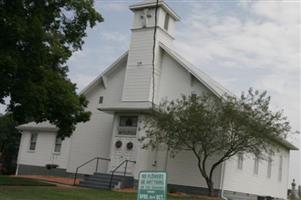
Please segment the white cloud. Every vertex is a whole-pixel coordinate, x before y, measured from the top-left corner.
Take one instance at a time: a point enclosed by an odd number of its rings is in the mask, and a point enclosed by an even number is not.
[[[222,83],[229,89],[237,92],[252,86],[261,90],[267,90],[272,99],[272,109],[283,110],[288,117],[294,130],[300,130],[300,83],[300,69],[301,65],[300,60],[301,53],[300,48],[300,1],[241,1],[236,6],[237,12],[227,10],[221,11],[222,4],[211,4],[205,7],[200,3],[194,3],[191,13],[182,23],[178,28],[175,46],[186,57],[203,70],[217,78],[216,80]],[[301,182],[301,176],[297,172],[298,167],[300,167],[300,161],[295,152],[291,171],[299,183]]]
[[[91,74],[87,75],[83,74],[77,74],[73,76],[72,79],[73,82],[76,82],[78,90],[78,92],[85,88],[90,82],[95,79],[95,74]]]
[[[186,57],[206,71],[212,72],[217,72],[217,76],[224,80],[233,80],[225,84],[236,91],[236,86],[234,78],[239,82],[243,79],[248,81],[249,86],[254,86],[259,89],[268,90],[273,96],[278,107],[288,107],[287,97],[293,98],[293,104],[295,109],[287,109],[288,114],[296,129],[300,129],[299,124],[300,116],[296,115],[301,111],[298,104],[299,97],[300,81],[300,43],[299,37],[300,31],[300,23],[297,6],[295,2],[291,3],[271,1],[258,1],[254,2],[248,2],[241,7],[242,11],[248,9],[249,16],[215,12],[214,7],[210,7],[211,9],[204,8],[200,4],[196,4],[189,17],[185,19],[177,34],[176,46]],[[228,72],[236,70],[252,72],[246,77],[230,77]],[[289,17],[289,23],[283,19],[284,15]]]
[[[127,48],[129,40],[128,35],[123,34],[119,32],[114,31],[116,32],[111,31],[109,32],[104,31],[102,32],[101,33],[101,37],[108,42],[118,43],[118,45],[121,45],[124,46],[124,44]]]
[[[300,23],[300,2],[296,0],[281,0],[277,1],[257,1],[249,6],[254,12],[254,13],[258,15],[266,18],[280,24],[293,24]]]

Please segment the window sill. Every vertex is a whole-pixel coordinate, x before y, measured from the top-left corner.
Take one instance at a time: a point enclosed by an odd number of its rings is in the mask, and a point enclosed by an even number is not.
[[[121,135],[117,134],[116,137],[125,138],[136,138],[136,135]]]
[[[59,152],[54,152],[51,154],[56,155],[61,155],[61,153]]]
[[[26,152],[31,153],[35,153],[37,151],[33,150],[29,150]]]

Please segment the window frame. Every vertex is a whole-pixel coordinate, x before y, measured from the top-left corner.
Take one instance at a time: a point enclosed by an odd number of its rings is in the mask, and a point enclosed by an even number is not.
[[[138,129],[138,123],[139,119],[138,115],[120,115],[119,118],[117,129],[117,135],[123,137],[136,137]],[[136,126],[121,126],[121,119],[124,118],[136,118]],[[136,133],[134,134],[120,134],[120,131],[132,131]]]
[[[260,159],[259,156],[255,156],[254,159],[254,165],[253,174],[257,176],[258,174],[259,176],[259,163]]]
[[[29,142],[29,146],[28,151],[31,152],[35,152],[37,148],[38,134],[37,132],[31,132]],[[34,148],[32,150],[32,146],[34,143],[34,147],[33,145]],[[33,139],[34,137],[34,141]]]
[[[273,159],[272,161],[272,156],[269,156],[267,162],[267,178],[270,179],[271,179],[272,175],[272,165]]]
[[[243,153],[238,153],[237,156],[237,169],[242,170],[243,170],[243,167],[244,157]]]
[[[103,104],[104,97],[102,96],[100,96],[98,100],[98,104]]]
[[[164,30],[168,31],[169,30],[170,18],[169,14],[167,13],[165,14],[164,23]]]
[[[61,153],[63,141],[60,137],[56,136],[55,139],[53,153],[56,154],[60,154]],[[57,151],[56,147],[58,146],[56,145],[59,145],[59,151]],[[59,139],[60,141],[58,144],[57,142]]]
[[[283,178],[283,157],[281,154],[279,157],[279,162],[278,177],[278,181],[280,181],[281,182]]]

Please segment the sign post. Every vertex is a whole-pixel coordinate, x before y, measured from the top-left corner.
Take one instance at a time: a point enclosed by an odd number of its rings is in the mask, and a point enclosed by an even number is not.
[[[154,171],[143,171],[139,173],[138,192],[137,200],[167,200],[167,189],[166,176],[167,178],[166,172]]]

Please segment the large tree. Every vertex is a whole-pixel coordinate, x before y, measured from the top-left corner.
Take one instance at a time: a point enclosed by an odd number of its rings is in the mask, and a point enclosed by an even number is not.
[[[0,165],[2,165],[2,167],[0,167],[0,174],[4,173],[5,174],[12,174],[15,170],[16,163],[19,144],[20,138],[20,134],[16,128],[15,129],[16,124],[11,114],[7,113],[8,114],[2,115],[0,117]]]
[[[202,176],[206,181],[210,196],[214,196],[214,187],[213,176],[214,172],[220,164],[239,153],[252,154],[263,158],[268,154],[273,152],[272,146],[276,144],[279,139],[286,137],[290,130],[290,126],[287,120],[281,112],[272,112],[269,107],[270,99],[265,92],[260,93],[251,89],[247,94],[243,94],[239,97],[227,96],[220,98],[207,94],[200,96],[184,96],[180,99],[173,101],[165,101],[157,108],[146,117],[146,136],[142,138],[146,147],[150,147],[155,148],[159,145],[165,144],[173,156],[182,151],[191,151],[196,158],[197,162],[197,166]]]
[[[90,113],[84,111],[87,104],[86,99],[76,93],[76,85],[71,82],[67,77],[68,67],[66,63],[74,51],[81,49],[87,28],[92,27],[103,20],[101,15],[97,12],[93,6],[93,0],[0,0],[0,103],[4,104],[7,99],[9,100],[7,111],[11,112],[15,120],[20,123],[31,121],[39,122],[48,120],[59,127],[59,133],[61,137],[70,136],[75,127],[75,123],[82,122],[89,120]]]

